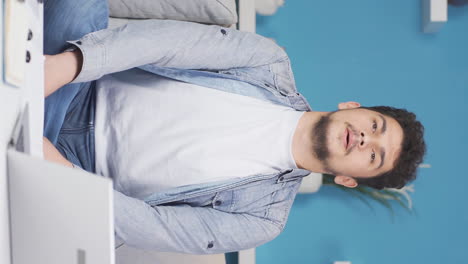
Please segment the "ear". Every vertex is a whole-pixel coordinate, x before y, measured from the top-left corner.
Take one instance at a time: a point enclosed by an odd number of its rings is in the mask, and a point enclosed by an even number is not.
[[[349,188],[354,188],[358,186],[358,184],[356,180],[354,178],[346,176],[335,176],[334,182],[337,184],[342,185]]]
[[[338,104],[338,109],[342,110],[346,109],[350,109],[357,108],[361,106],[360,103],[352,101],[348,101],[350,102],[343,102]]]

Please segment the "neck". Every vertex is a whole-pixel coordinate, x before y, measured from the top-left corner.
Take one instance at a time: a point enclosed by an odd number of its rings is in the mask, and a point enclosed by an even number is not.
[[[292,149],[293,157],[295,161],[298,168],[307,170],[319,173],[325,173],[323,166],[321,161],[319,161],[312,151],[314,143],[312,137],[313,130],[315,125],[320,119],[320,118],[325,115],[329,112],[319,112],[312,111],[308,112],[305,112],[299,121],[293,136]]]

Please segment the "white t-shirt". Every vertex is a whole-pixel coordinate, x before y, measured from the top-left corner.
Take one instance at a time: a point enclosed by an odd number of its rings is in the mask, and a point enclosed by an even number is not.
[[[142,199],[155,192],[178,186],[215,181],[261,174],[273,173],[286,168],[297,168],[291,150],[293,133],[303,112],[255,98],[182,82],[162,77],[137,69],[105,76],[97,82],[97,96],[95,126],[96,170],[98,174],[114,178],[114,188],[130,196]]]

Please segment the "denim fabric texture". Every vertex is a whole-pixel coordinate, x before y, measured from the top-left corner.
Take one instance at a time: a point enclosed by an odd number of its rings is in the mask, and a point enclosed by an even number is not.
[[[95,85],[95,81],[83,83],[83,84],[79,92],[72,101],[68,109],[56,143],[56,148],[72,163],[89,172],[95,172],[94,125],[95,107],[96,100]]]
[[[46,0],[44,3],[44,54],[51,55],[57,54],[72,46],[66,42],[69,40],[75,40],[84,36],[85,34],[107,28],[109,14],[107,1],[91,0],[79,0],[75,1],[63,0]],[[48,138],[53,144],[57,143],[58,136],[66,114],[71,102],[83,87],[89,84],[85,83],[78,84],[68,84],[59,89],[45,99],[44,130],[44,136]]]
[[[174,79],[228,92],[250,96],[303,111],[311,110],[307,101],[296,89],[289,59],[285,52],[272,41],[257,35],[232,29],[186,22],[165,20],[139,20],[115,29],[106,29],[80,36],[67,36],[69,42],[83,53],[83,65],[80,73],[71,85],[97,80],[104,75],[137,67],[152,73]],[[212,254],[237,251],[256,247],[271,240],[281,233],[285,226],[293,202],[303,177],[309,174],[308,170],[285,168],[279,173],[264,175],[246,175],[246,177],[219,182],[181,186],[162,192],[153,194],[142,201],[114,189],[114,211],[116,246],[125,243],[129,246],[148,250],[180,252],[195,254]],[[106,1],[80,1],[62,0],[57,6],[68,15],[58,15],[59,11],[49,13],[57,17],[49,17],[49,25],[63,24],[56,29],[66,32],[68,27],[85,27],[79,32],[84,33],[94,26],[98,29],[104,25]],[[71,110],[64,126],[77,124],[76,120],[87,120],[82,125],[91,124],[88,119],[90,111],[82,111],[84,118],[79,117],[80,113]],[[62,126],[63,118],[56,118],[46,130],[54,136],[56,132],[55,126]],[[76,144],[70,144],[69,149],[75,152],[78,160],[83,159],[79,151],[89,152],[93,148],[76,150]],[[88,95],[77,97],[77,102],[90,103]],[[68,137],[60,132],[59,142],[67,141]],[[63,107],[69,104],[60,102],[58,108]],[[46,8],[57,8],[47,4]],[[87,139],[80,139],[85,145]],[[78,93],[72,93],[67,99]],[[88,139],[90,134],[84,134]]]

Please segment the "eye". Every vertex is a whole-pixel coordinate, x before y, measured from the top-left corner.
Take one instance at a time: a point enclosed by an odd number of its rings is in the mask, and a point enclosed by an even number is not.
[[[371,156],[371,161],[372,163],[375,159],[376,155],[374,151],[372,151]]]
[[[376,121],[373,121],[372,129],[374,133],[377,129],[377,125]]]

